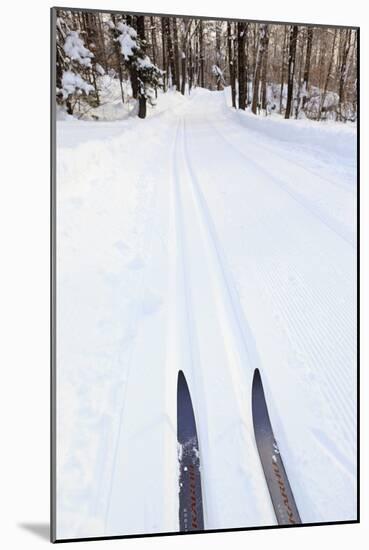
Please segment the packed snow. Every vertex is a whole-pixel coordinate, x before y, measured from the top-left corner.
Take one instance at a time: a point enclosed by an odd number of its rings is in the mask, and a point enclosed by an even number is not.
[[[356,129],[353,124],[284,120],[280,116],[258,117],[230,108],[230,93],[196,89],[188,98],[174,92],[162,93],[144,121],[130,116],[132,105],[116,106],[115,114],[100,107],[99,121],[60,116],[57,125],[57,539],[178,531],[178,448],[176,434],[176,386],[178,369],[184,370],[192,396],[199,438],[205,529],[217,529],[271,525],[276,522],[254,439],[251,412],[251,386],[254,369],[260,368],[272,425],[303,523],[356,519],[356,310]]]

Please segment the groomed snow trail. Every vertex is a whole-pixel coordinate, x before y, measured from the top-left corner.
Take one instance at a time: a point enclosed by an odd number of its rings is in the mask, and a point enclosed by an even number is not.
[[[62,449],[59,502],[61,537],[107,535],[178,531],[178,473],[176,431],[176,386],[178,369],[183,369],[189,384],[198,428],[206,529],[272,525],[275,519],[253,436],[251,409],[251,385],[254,368],[261,370],[273,426],[303,523],[354,519],[356,514],[355,459],[355,317],[355,183],[353,168],[354,149],[344,160],[333,150],[305,146],[278,140],[265,123],[255,130],[253,119],[238,116],[227,107],[224,94],[197,90],[188,102],[180,101],[163,114],[114,136],[105,154],[110,170],[79,175],[80,193],[60,194],[60,312],[59,345],[73,350],[59,359],[59,407],[70,390],[94,401],[96,410],[88,411],[72,400],[72,413],[61,415]],[[89,471],[79,498],[79,509],[72,509],[73,480],[87,464]],[[79,232],[78,244],[69,244],[87,213],[90,226],[102,228],[92,238],[97,239],[98,255],[89,235]],[[70,177],[72,154],[62,150],[59,186]],[[81,334],[77,341],[74,334],[86,316],[95,341]],[[100,363],[91,374],[81,357],[87,347],[90,361]],[[73,360],[78,372],[62,369]],[[86,442],[92,429],[96,435],[93,445]],[[93,281],[84,288],[82,300],[79,292],[87,278]],[[70,311],[79,310],[76,321]]]

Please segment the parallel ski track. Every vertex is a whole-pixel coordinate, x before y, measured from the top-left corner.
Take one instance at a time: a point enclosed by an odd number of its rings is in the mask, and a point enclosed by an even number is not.
[[[343,364],[334,365],[334,372],[323,370],[326,383],[320,388],[320,392],[324,395],[332,412],[332,418],[339,418],[344,431],[347,447],[351,445],[350,439],[355,421],[354,410],[347,401],[346,389],[348,384],[352,384],[352,377]],[[308,312],[292,300],[287,303],[274,274],[263,272],[259,274],[268,281],[270,287],[278,300],[280,311],[284,311],[284,317],[290,320],[289,324],[298,336],[306,356],[313,358],[318,364],[324,362],[329,365],[331,360],[328,349],[317,347],[316,342],[307,336],[301,321],[302,316],[306,316]],[[232,152],[237,159],[241,158],[245,166],[249,163],[269,180],[271,186],[275,182],[282,191],[287,193],[295,202],[312,216],[321,222],[327,229],[331,230],[348,244],[352,244],[350,240],[325,221],[322,216],[302,200],[294,193],[286,189],[285,185],[256,162],[238,149],[226,138],[222,134],[211,121],[207,119],[209,125]],[[350,346],[350,340],[344,328],[347,322],[348,327],[354,322],[351,314],[343,309],[340,312],[342,322],[333,328],[330,323],[326,323],[325,330],[337,340],[337,329],[340,336],[340,341],[344,341]],[[321,291],[314,291],[319,302],[319,307],[322,312],[329,310],[334,311],[334,304],[338,297],[333,295],[333,291],[329,289],[327,293],[322,295]],[[307,296],[309,291],[300,284],[300,292]],[[314,324],[314,319],[309,315],[309,322]],[[295,273],[297,278],[299,273]]]
[[[194,170],[190,160],[185,132],[186,125],[184,120],[184,149],[187,166],[191,177],[191,181],[197,201],[197,205],[202,214],[203,220],[203,226],[215,253],[219,270],[219,276],[221,280],[221,284],[226,290],[226,294],[236,323],[237,329],[243,345],[243,351],[246,356],[248,366],[249,365],[251,372],[260,365],[252,333],[241,307],[235,285],[233,281],[230,273],[226,266],[226,261],[225,256],[216,233],[215,227],[203,194],[201,190]]]
[[[206,292],[213,292],[214,314],[221,334],[214,334],[214,339],[224,343],[224,353],[228,358],[224,367],[230,378],[240,417],[240,421],[251,444],[253,443],[252,426],[243,424],[242,418],[248,409],[248,388],[251,383],[251,376],[255,367],[259,366],[259,360],[251,331],[242,311],[234,284],[226,266],[226,261],[218,239],[212,219],[198,182],[188,151],[186,135],[186,121],[184,116],[176,140],[177,161],[176,165],[182,172],[180,178],[174,171],[174,182],[177,225],[177,240],[180,249],[183,291],[185,296],[189,346],[191,353],[192,370],[190,380],[196,381],[193,388],[195,414],[196,416],[196,404],[199,400],[206,404],[206,396],[201,372],[204,366],[200,364],[198,349],[200,335],[194,334],[196,307],[188,284],[191,278],[190,272],[201,267],[194,267],[189,260],[188,248],[190,244],[204,247],[204,255],[210,262],[208,268],[214,287],[210,283]],[[206,477],[213,475],[205,467],[202,471],[205,529],[208,517],[211,513],[212,524],[222,525],[222,513],[211,494],[212,488]],[[207,438],[208,431],[205,404],[202,408],[203,413],[200,419],[197,415],[200,455],[200,464],[202,457],[202,449]],[[196,243],[188,243],[186,227],[191,220],[194,215],[200,231]],[[254,485],[254,498],[269,505],[269,496]],[[250,460],[253,468],[259,469],[259,480],[263,476],[261,466],[255,449],[254,461]],[[182,204],[189,201],[185,212]],[[192,215],[188,210],[191,203]],[[239,359],[235,361],[235,352]],[[249,483],[255,484],[250,478]],[[245,380],[240,385],[239,380]],[[208,506],[211,501],[211,510]]]
[[[189,388],[191,395],[195,417],[195,422],[199,423],[198,409],[197,405],[200,397],[204,405],[206,402],[206,395],[201,377],[201,373],[197,367],[198,363],[197,341],[193,332],[194,326],[191,312],[192,308],[190,290],[188,284],[187,261],[186,263],[187,251],[183,215],[183,209],[181,203],[181,196],[180,183],[177,172],[178,168],[178,157],[181,157],[180,144],[180,136],[182,129],[182,120],[180,117],[177,127],[173,152],[173,165],[172,174],[174,206],[175,237],[178,263],[177,268],[180,273],[180,288],[177,288],[178,295],[182,291],[185,298],[186,333],[188,342],[186,348],[190,365],[186,360],[182,367],[185,375],[191,374],[187,381],[190,385],[192,381],[192,384]],[[202,453],[202,446],[204,442],[204,434],[208,430],[202,430],[201,438],[199,435],[199,425],[197,425],[198,438],[199,442],[200,466],[202,490],[204,525],[206,529],[207,515],[207,507],[206,505],[207,495],[204,489],[206,478],[206,474],[201,467],[203,462]],[[180,339],[181,327],[177,326],[178,333]],[[206,422],[206,418],[202,418],[202,423]],[[206,412],[206,405],[202,408]],[[175,319],[173,323],[179,323]]]

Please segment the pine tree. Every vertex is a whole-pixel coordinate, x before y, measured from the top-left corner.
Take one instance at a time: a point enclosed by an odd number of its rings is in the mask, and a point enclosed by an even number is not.
[[[116,26],[120,34],[118,40],[121,46],[121,52],[130,72],[131,78],[134,75],[136,89],[136,97],[138,100],[138,118],[145,118],[146,114],[147,100],[152,104],[155,93],[155,88],[161,85],[163,72],[151,62],[146,52],[145,25],[145,16],[137,16],[137,31],[132,27],[126,23],[120,23]]]
[[[91,74],[93,53],[89,49],[85,47],[84,43],[80,36],[78,31],[71,30],[66,22],[61,16],[57,20],[57,98],[59,103],[66,105],[68,114],[72,115],[76,104],[82,95],[89,96],[90,93],[94,91],[94,86],[89,83],[90,72]]]

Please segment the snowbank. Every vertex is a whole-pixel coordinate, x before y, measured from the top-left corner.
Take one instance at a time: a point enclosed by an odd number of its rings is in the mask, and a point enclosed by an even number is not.
[[[230,107],[230,91],[228,87],[224,92],[226,99],[227,110],[229,108],[239,123],[247,127],[248,130],[263,133],[269,138],[284,142],[301,145],[313,151],[323,149],[328,152],[336,155],[355,158],[357,138],[356,124],[327,121],[298,120],[292,119],[286,120],[279,114],[273,114],[267,117],[261,115],[255,116],[249,108],[246,111],[234,110]]]
[[[57,113],[57,179],[59,186],[63,186],[62,194],[63,198],[76,198],[88,191],[92,181],[104,181],[111,176],[112,167],[116,164],[116,159],[125,155],[129,157],[136,156],[138,167],[142,162],[142,151],[141,146],[155,146],[163,140],[164,133],[171,132],[173,116],[179,113],[189,105],[189,99],[176,92],[169,91],[165,94],[160,94],[158,105],[154,107],[149,107],[147,119],[141,120],[134,116],[129,116],[126,110],[124,118],[117,120],[98,121],[94,120],[79,120],[65,113],[63,109],[58,108]],[[126,175],[122,165],[122,178]],[[122,109],[126,107],[121,104]]]
[[[129,82],[126,81],[122,82],[124,102],[122,100],[122,92],[118,78],[111,74],[105,74],[97,78],[98,82],[100,104],[97,108],[92,106],[82,98],[75,110],[73,118],[76,120],[109,122],[126,120],[131,117],[136,117],[137,113],[137,101],[132,98],[132,90]],[[153,100],[153,105],[147,102],[147,118],[151,117],[170,109],[179,108],[188,102],[189,96],[183,96],[178,92],[170,89],[166,94],[159,89],[157,98]],[[66,112],[64,108],[59,107],[59,111],[58,120],[64,119],[62,112]]]

